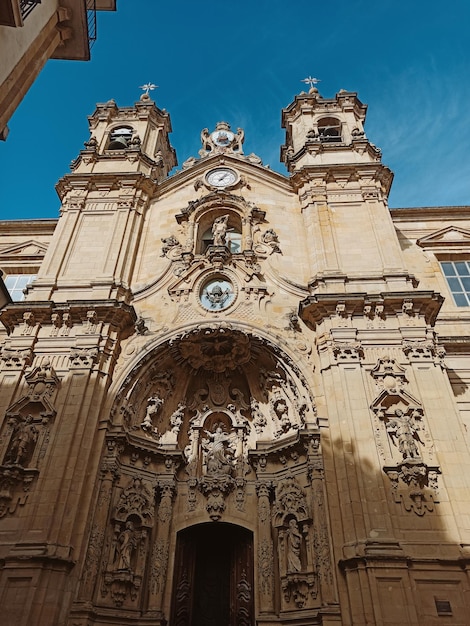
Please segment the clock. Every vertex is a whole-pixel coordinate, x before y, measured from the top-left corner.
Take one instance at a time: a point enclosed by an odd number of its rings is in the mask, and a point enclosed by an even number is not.
[[[222,188],[227,187],[232,185],[236,182],[238,177],[235,171],[229,168],[225,167],[220,167],[209,171],[206,177],[206,180],[208,184],[215,187]]]
[[[231,282],[224,277],[217,277],[209,280],[203,284],[199,297],[202,305],[206,310],[215,311],[219,311],[225,309],[231,305],[235,298],[234,288]]]

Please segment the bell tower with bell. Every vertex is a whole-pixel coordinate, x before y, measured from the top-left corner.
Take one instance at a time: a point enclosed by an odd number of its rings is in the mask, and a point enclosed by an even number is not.
[[[35,299],[44,300],[53,297],[56,302],[91,296],[105,299],[112,298],[128,301],[138,239],[149,204],[158,187],[177,163],[175,151],[168,140],[171,129],[170,116],[166,111],[158,108],[147,92],[131,107],[118,107],[113,100],[97,105],[95,112],[89,118],[90,137],[76,159],[71,164],[71,171],[58,182],[56,188],[62,203],[60,225],[61,235],[54,238],[33,288]],[[83,271],[84,251],[89,265],[85,280]]]
[[[359,99],[356,93],[341,90],[331,99],[323,98],[315,86],[317,79],[311,79],[309,93],[301,92],[282,112],[282,125],[286,130],[285,144],[281,148],[281,158],[290,173],[293,186],[298,195],[310,240],[317,243],[309,249],[313,279],[311,283],[312,290],[334,291],[340,285],[353,284],[360,275],[360,290],[367,289],[367,285],[387,290],[392,282],[394,289],[407,289],[411,286],[410,278],[404,268],[402,255],[387,205],[393,175],[389,168],[382,163],[380,150],[368,140],[364,130],[367,107]]]

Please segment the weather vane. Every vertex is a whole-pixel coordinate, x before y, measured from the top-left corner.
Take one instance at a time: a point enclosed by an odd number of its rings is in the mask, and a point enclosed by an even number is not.
[[[143,90],[144,91],[144,95],[148,96],[149,95],[149,91],[153,91],[154,89],[158,88],[158,86],[152,83],[148,82],[141,86],[139,88]]]
[[[320,79],[315,78],[310,76],[309,76],[306,78],[301,80],[301,82],[305,82],[304,83],[309,85],[310,89],[314,88],[314,87],[317,83],[321,82]]]

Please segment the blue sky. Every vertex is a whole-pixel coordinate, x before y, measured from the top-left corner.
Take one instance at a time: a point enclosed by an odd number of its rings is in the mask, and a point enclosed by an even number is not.
[[[179,164],[200,150],[200,130],[222,120],[245,129],[245,153],[256,153],[276,171],[287,173],[279,160],[279,147],[285,141],[279,114],[305,86],[299,81],[310,74],[321,79],[318,89],[324,97],[333,97],[341,88],[357,92],[360,99],[369,106],[366,128],[367,137],[383,150],[383,160],[396,174],[390,197],[390,207],[470,205],[470,2],[466,0],[412,0],[406,3],[389,0],[339,0],[335,2],[263,0],[210,0],[167,2],[152,0],[119,0],[117,13],[98,13],[98,39],[92,51],[92,62],[49,61],[10,121],[10,136],[0,144],[0,219],[58,217],[59,203],[54,186],[89,137],[87,119],[97,104],[113,98],[121,107],[133,104],[140,96],[139,86],[150,80],[160,86],[152,95],[159,107],[169,110],[173,128],[170,139],[177,152]]]

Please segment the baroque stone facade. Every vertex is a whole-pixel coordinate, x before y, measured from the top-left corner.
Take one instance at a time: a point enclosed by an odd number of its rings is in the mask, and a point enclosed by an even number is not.
[[[387,199],[393,176],[364,132],[366,109],[355,93],[342,91],[327,100],[314,88],[297,96],[281,115],[287,138],[280,151],[289,176],[271,171],[256,155],[243,153],[244,132],[223,122],[201,132],[202,149],[173,174],[177,159],[170,142],[170,117],[145,94],[131,108],[101,103],[89,119],[91,137],[57,187],[63,206],[60,220],[0,223],[0,267],[8,277],[20,273],[37,276],[26,288],[24,300],[11,303],[0,314],[0,588],[2,609],[7,626],[105,626],[306,625],[393,626],[467,623],[470,531],[470,460],[467,427],[470,403],[469,306],[459,306],[448,268],[455,269],[465,293],[465,264],[470,258],[470,207],[388,210]]]

